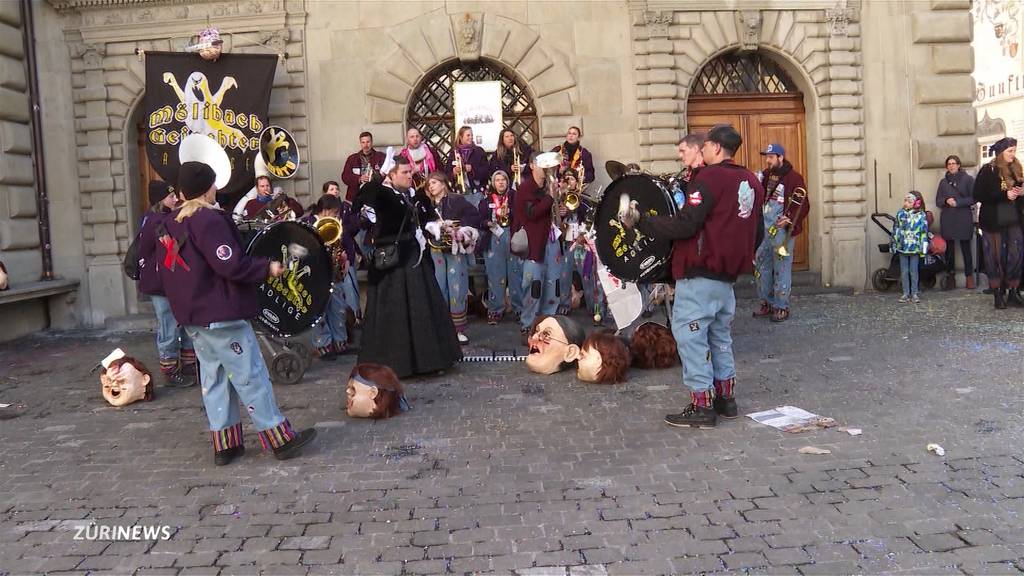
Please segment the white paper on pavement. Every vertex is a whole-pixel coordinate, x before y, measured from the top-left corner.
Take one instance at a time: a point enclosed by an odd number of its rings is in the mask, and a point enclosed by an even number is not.
[[[786,432],[795,433],[818,428],[827,428],[835,425],[833,418],[822,417],[799,408],[788,406],[780,406],[770,410],[748,414],[747,416],[757,422]]]

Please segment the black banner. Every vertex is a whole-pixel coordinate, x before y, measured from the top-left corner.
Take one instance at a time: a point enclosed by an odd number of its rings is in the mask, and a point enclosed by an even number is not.
[[[198,55],[190,53],[146,52],[146,88],[144,106],[148,157],[151,165],[162,179],[176,186],[179,167],[178,146],[184,137],[192,133],[205,134],[219,143],[231,160],[232,174],[230,181],[218,194],[235,199],[255,185],[253,163],[259,153],[261,132],[266,128],[270,95],[278,57],[274,55],[222,54],[217,61],[206,61]]]

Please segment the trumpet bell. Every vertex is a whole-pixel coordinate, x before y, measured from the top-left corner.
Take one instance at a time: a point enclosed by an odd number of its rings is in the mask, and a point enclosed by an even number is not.
[[[581,199],[579,194],[575,193],[567,193],[564,204],[566,208],[570,211],[574,211],[579,208]]]
[[[343,229],[342,223],[339,219],[331,217],[322,217],[317,219],[314,225],[314,229],[326,245],[330,246],[340,241]]]
[[[561,164],[561,155],[557,152],[547,152],[540,154],[536,157],[535,164],[538,167],[546,170],[559,167]]]

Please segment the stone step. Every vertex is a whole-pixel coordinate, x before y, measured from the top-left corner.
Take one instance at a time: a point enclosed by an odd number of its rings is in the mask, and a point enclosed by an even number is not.
[[[120,332],[156,331],[156,317],[151,311],[150,313],[141,313],[116,317],[109,317],[105,319],[104,327],[107,331]]]
[[[792,295],[801,296],[824,294],[833,294],[854,295],[854,288],[825,286],[821,280],[820,274],[808,271],[793,272],[792,279]],[[734,289],[737,298],[757,298],[757,289],[752,276],[746,275],[739,278],[736,283]]]

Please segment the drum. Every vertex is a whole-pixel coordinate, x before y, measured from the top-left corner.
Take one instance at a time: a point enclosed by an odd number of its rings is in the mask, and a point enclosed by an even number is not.
[[[302,332],[315,325],[323,315],[331,295],[333,270],[329,252],[318,234],[308,225],[295,221],[286,221],[268,225],[254,235],[247,248],[248,255],[270,258],[284,263],[286,273],[277,278],[268,278],[258,285],[261,310],[257,318],[274,336],[287,337]]]
[[[618,214],[621,196],[625,194],[638,203],[638,209],[644,215],[675,216],[675,206],[669,184],[663,180],[644,174],[622,176],[609,185],[598,205],[595,219],[596,245],[599,259],[613,275],[628,282],[642,283],[663,281],[671,275],[668,266],[671,259],[672,240],[656,240],[644,235],[637,230],[626,230],[619,221]]]

